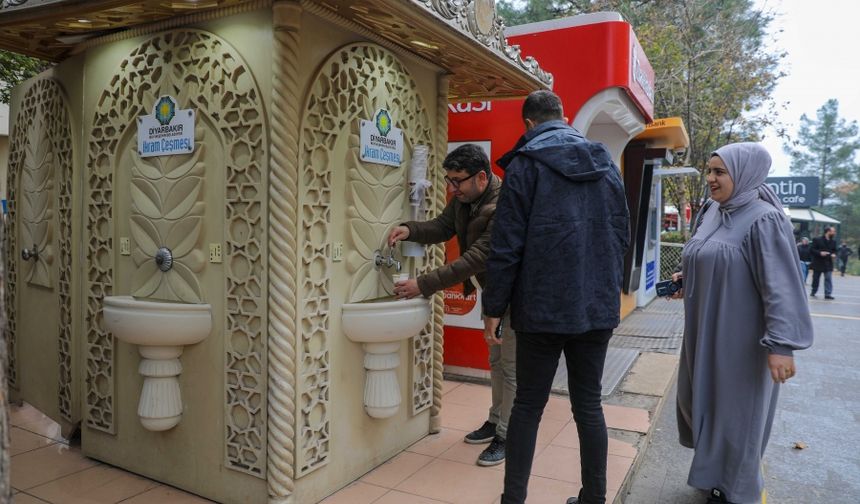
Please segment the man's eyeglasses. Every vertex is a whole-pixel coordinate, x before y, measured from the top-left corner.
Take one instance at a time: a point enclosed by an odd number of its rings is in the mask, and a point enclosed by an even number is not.
[[[455,189],[458,189],[462,183],[478,175],[482,171],[478,170],[480,171],[473,173],[473,174],[461,179],[453,179],[447,176],[443,179]]]

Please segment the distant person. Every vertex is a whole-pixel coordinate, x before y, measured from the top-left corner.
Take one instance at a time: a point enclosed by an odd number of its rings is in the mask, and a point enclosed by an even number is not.
[[[810,347],[813,339],[812,323],[800,273],[792,226],[774,192],[765,183],[771,163],[770,154],[758,143],[736,143],[719,148],[709,159],[706,179],[712,195],[699,214],[696,231],[683,249],[682,271],[673,275],[673,280],[683,279],[683,288],[674,297],[684,299],[685,317],[684,337],[678,374],[677,413],[680,444],[695,450],[688,478],[688,485],[711,492],[707,503],[759,503],[764,484],[761,472],[761,463],[774,417],[780,384],[796,375],[793,351]]]
[[[562,352],[566,359],[571,406],[579,437],[581,491],[577,497],[569,497],[567,504],[605,504],[608,437],[601,401],[601,379],[609,340],[619,321],[623,258],[629,242],[629,216],[621,175],[605,145],[590,141],[564,121],[561,99],[550,91],[540,90],[529,94],[521,109],[526,132],[498,164],[505,169],[505,182],[500,195],[487,266],[487,287],[483,294],[486,338],[491,341],[500,317],[508,311],[517,336],[517,389],[509,426],[502,504],[521,504],[525,503],[539,425]]]
[[[803,237],[801,241],[797,246],[799,258],[801,263],[802,277],[805,285],[807,279],[811,260],[811,253],[809,241],[808,237]]]
[[[832,273],[834,269],[834,263],[837,253],[836,243],[834,237],[836,232],[834,227],[830,226],[825,229],[824,235],[813,239],[811,247],[813,277],[810,296],[814,298],[818,290],[821,275],[824,275],[824,296],[826,300],[833,300],[832,292],[833,288],[832,283]]]
[[[389,246],[394,246],[398,240],[408,240],[424,244],[442,243],[456,236],[461,253],[460,258],[415,278],[399,282],[394,287],[395,296],[402,298],[411,298],[420,295],[428,298],[438,291],[461,283],[467,297],[476,289],[470,278],[474,278],[481,287],[485,284],[486,262],[494,214],[502,180],[492,173],[488,157],[480,147],[474,144],[464,144],[447,155],[442,165],[446,172],[445,180],[453,197],[439,216],[426,222],[412,221],[404,223],[391,230],[388,239]],[[490,444],[479,455],[476,463],[481,466],[500,465],[505,459],[505,444],[508,422],[516,388],[516,334],[506,329],[501,340],[488,341],[492,397],[488,418],[481,427],[465,436],[464,441],[471,444]]]
[[[848,258],[854,253],[847,245],[843,240],[837,252],[837,256],[839,260],[839,270],[843,278],[847,267]]]

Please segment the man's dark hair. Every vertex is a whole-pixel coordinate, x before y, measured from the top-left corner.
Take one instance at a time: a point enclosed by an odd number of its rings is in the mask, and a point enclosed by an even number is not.
[[[547,121],[554,120],[563,119],[563,109],[561,100],[556,94],[548,90],[538,90],[529,94],[524,103],[522,109],[522,118],[531,120],[539,124]]]
[[[456,148],[447,155],[443,162],[443,169],[451,171],[466,171],[470,176],[484,170],[490,176],[490,165],[489,160],[483,149],[475,144],[467,143]]]

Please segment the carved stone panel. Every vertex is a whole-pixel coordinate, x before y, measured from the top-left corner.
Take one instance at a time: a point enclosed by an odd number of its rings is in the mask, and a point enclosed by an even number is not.
[[[120,70],[99,99],[89,146],[88,253],[88,365],[87,388],[88,426],[113,432],[113,339],[102,327],[101,298],[112,293],[112,260],[113,169],[117,164],[130,167],[132,207],[130,225],[134,246],[132,254],[136,268],[132,281],[133,295],[185,302],[204,302],[208,295],[200,284],[208,259],[202,232],[206,207],[203,196],[206,184],[224,185],[224,205],[221,215],[224,223],[224,279],[225,425],[224,441],[225,467],[262,477],[266,474],[266,316],[265,183],[264,168],[269,155],[261,94],[249,68],[235,49],[211,33],[184,29],[161,33],[138,46],[119,66]],[[136,150],[136,129],[131,127],[163,93],[175,96],[183,106],[197,111],[194,154],[141,159]],[[171,248],[175,266],[165,274],[158,269],[152,257],[160,246]],[[207,163],[224,163],[224,181],[205,178]],[[207,218],[218,215],[210,209]]]
[[[338,50],[326,61],[312,84],[304,111],[300,149],[302,176],[300,191],[302,223],[300,229],[301,250],[299,306],[301,334],[299,349],[297,436],[297,472],[300,477],[327,463],[330,450],[330,352],[329,346],[331,287],[330,277],[332,173],[345,168],[347,173],[347,209],[345,234],[349,250],[346,259],[350,280],[347,290],[347,301],[356,301],[389,294],[392,286],[391,278],[380,273],[372,266],[374,251],[384,243],[384,233],[404,216],[406,193],[406,168],[413,145],[420,143],[430,146],[430,165],[434,163],[433,126],[413,80],[406,69],[392,53],[376,45],[356,44]],[[404,165],[400,168],[360,162],[359,120],[371,118],[377,108],[387,108],[407,140]],[[432,327],[422,332],[417,340],[431,339],[425,346],[432,347]],[[419,352],[429,358],[430,352]]]
[[[72,220],[72,139],[67,105],[61,86],[53,79],[40,79],[33,84],[23,98],[13,129],[8,172],[8,197],[9,219],[5,245],[7,278],[6,301],[7,319],[6,337],[9,353],[9,381],[14,387],[17,383],[17,372],[15,347],[18,324],[17,290],[27,285],[50,288],[57,282],[59,302],[58,313],[58,355],[59,376],[58,391],[59,411],[65,419],[72,421],[72,347],[71,288],[72,261],[71,250]],[[56,252],[54,246],[55,238],[59,246],[58,278],[53,278],[53,268]],[[23,260],[20,275],[17,266],[24,248],[30,259]],[[54,228],[55,217],[58,228]]]

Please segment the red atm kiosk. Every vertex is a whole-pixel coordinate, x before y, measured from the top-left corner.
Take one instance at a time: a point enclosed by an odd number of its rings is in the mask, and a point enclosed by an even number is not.
[[[506,30],[509,44],[520,44],[524,53],[534,56],[546,70],[554,74],[554,90],[562,99],[566,117],[570,123],[589,138],[606,144],[619,167],[623,152],[630,141],[653,119],[654,73],[630,25],[619,14],[606,12],[511,27]],[[525,129],[520,116],[522,100],[449,104],[449,150],[465,142],[477,143],[485,149],[493,162],[513,146]],[[489,368],[487,347],[481,336],[480,292],[464,298],[461,286],[445,290],[445,336],[444,359],[446,371],[459,375],[483,377]],[[447,254],[451,260],[458,255],[456,240],[447,243]],[[504,174],[494,165],[495,173]]]

